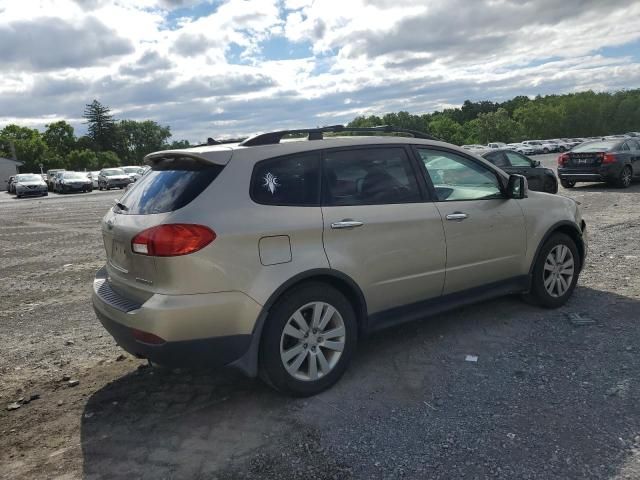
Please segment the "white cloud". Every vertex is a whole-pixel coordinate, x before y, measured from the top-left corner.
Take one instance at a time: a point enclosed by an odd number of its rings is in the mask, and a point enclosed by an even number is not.
[[[505,99],[514,95],[636,87],[640,80],[640,56],[624,49],[627,55],[608,59],[598,49],[626,45],[640,40],[640,32],[634,19],[640,17],[640,3],[617,0],[522,1],[518,0],[425,0],[225,0],[220,2],[189,0],[0,0],[0,57],[4,70],[0,80],[0,126],[10,121],[37,126],[63,117],[77,122],[84,104],[96,98],[108,104],[120,118],[150,118],[171,126],[176,136],[198,141],[209,136],[248,134],[263,129],[345,122],[357,114],[380,113],[401,109],[423,112],[471,99]]]

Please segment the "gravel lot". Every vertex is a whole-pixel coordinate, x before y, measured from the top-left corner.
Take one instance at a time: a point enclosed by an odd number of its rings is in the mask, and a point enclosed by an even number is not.
[[[540,310],[511,297],[483,303],[383,332],[363,342],[349,371],[333,389],[310,399],[288,399],[234,372],[164,372],[122,353],[96,320],[90,304],[91,279],[105,259],[98,224],[118,191],[19,200],[0,192],[0,439],[0,478],[223,478],[394,478],[482,478],[529,479],[640,478],[640,215],[640,183],[621,191],[594,183],[559,192],[580,200],[589,231],[591,252],[573,299],[559,311]],[[6,409],[13,401],[35,398],[14,411]],[[552,165],[556,155],[537,157]],[[467,354],[479,356],[476,363],[464,361]]]

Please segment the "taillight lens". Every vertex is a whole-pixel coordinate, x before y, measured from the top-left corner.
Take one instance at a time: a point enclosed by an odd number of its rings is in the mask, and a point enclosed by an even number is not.
[[[616,159],[615,155],[610,153],[603,153],[601,159],[602,157],[602,163],[604,164],[615,163]]]
[[[564,166],[569,160],[569,154],[565,153],[566,154],[562,154],[558,157],[557,162],[559,166]]]
[[[216,236],[215,232],[209,228],[205,226],[194,224],[166,224],[150,228],[141,232],[134,237],[132,241],[132,251],[138,254],[151,256],[166,257],[186,255],[196,252],[200,250],[215,240]]]

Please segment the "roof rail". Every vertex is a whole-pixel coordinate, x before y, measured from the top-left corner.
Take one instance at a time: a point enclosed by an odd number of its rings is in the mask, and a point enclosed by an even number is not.
[[[282,138],[288,135],[304,134],[308,135],[308,140],[322,140],[324,133],[361,132],[384,133],[403,133],[411,135],[415,138],[434,140],[439,140],[431,135],[413,130],[405,129],[389,125],[384,125],[372,127],[346,127],[342,125],[329,126],[307,129],[284,130],[260,134],[249,138],[240,143],[241,146],[258,146],[263,145],[276,144],[280,142]]]

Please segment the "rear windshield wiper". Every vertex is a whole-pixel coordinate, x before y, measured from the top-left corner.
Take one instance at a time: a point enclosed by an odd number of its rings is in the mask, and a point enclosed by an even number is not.
[[[118,201],[115,201],[114,205],[120,209],[120,210],[127,211],[128,209],[128,207],[122,203]]]

